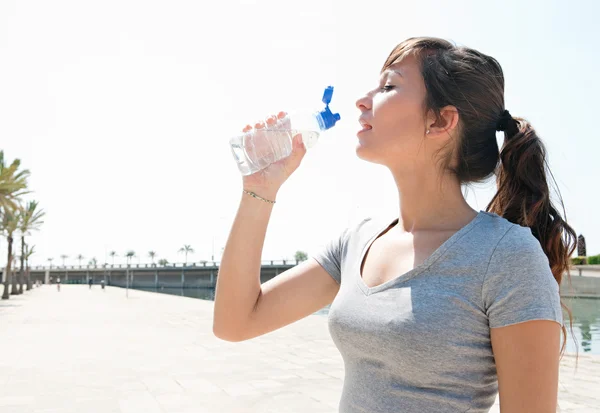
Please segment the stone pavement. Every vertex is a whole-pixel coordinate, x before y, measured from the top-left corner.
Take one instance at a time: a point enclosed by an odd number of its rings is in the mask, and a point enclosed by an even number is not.
[[[325,316],[314,315],[276,332],[242,343],[228,343],[215,338],[212,333],[212,302],[188,298],[130,290],[128,299],[123,289],[107,288],[104,292],[96,285],[91,291],[85,286],[63,286],[59,294],[53,286],[45,286],[0,303],[0,413],[215,413],[269,412],[288,413],[336,413],[342,386],[343,370],[342,360],[329,335]],[[581,355],[578,370],[574,372],[574,357],[566,355],[561,364],[559,404],[564,412],[600,412],[600,357]],[[496,404],[491,412],[500,412]]]

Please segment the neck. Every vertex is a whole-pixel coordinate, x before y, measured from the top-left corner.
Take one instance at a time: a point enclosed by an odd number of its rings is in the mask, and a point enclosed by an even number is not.
[[[463,196],[460,184],[457,179],[447,173],[443,175],[427,173],[407,175],[392,172],[398,189],[400,210],[398,226],[400,230],[408,232],[423,231],[435,231],[458,230],[469,222],[477,215],[477,211],[470,207]]]

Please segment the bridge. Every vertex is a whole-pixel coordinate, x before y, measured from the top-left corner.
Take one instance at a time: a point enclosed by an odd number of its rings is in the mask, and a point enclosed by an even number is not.
[[[204,262],[199,263],[183,264],[174,264],[162,266],[154,264],[108,265],[94,266],[90,265],[78,266],[56,266],[48,267],[44,266],[32,267],[30,273],[32,283],[39,281],[45,285],[59,278],[63,284],[76,284],[87,283],[90,278],[97,284],[104,280],[107,285],[135,288],[215,288],[216,280],[220,262]],[[281,261],[262,261],[261,266],[261,284],[299,263],[299,261],[279,260]]]
[[[76,284],[87,283],[90,278],[97,284],[104,280],[107,285],[135,288],[215,288],[220,263],[215,261],[204,261],[199,263],[181,264],[172,264],[161,266],[154,264],[111,265],[55,266],[39,266],[31,268],[31,278],[34,283],[39,280],[42,284],[47,284],[59,278],[63,284]],[[571,285],[567,283],[568,278],[564,275],[561,287],[561,296],[566,297],[587,297],[600,298],[600,265],[578,265],[571,268]],[[262,261],[260,279],[262,284],[300,262],[293,260],[281,260],[279,261]]]

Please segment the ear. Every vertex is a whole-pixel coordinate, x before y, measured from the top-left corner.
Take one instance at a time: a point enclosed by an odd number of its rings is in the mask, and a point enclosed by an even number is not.
[[[455,106],[448,105],[440,110],[440,115],[439,119],[431,112],[428,118],[427,125],[428,135],[429,137],[444,136],[452,136],[457,128],[459,120],[459,113]]]

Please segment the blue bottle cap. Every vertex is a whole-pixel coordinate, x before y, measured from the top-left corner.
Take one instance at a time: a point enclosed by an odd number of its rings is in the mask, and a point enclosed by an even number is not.
[[[329,104],[331,101],[334,89],[333,86],[330,86],[325,89],[322,101],[325,105],[325,107],[319,114],[320,116],[319,123],[322,130],[326,130],[332,128],[341,118],[339,113],[333,114],[329,108]]]

